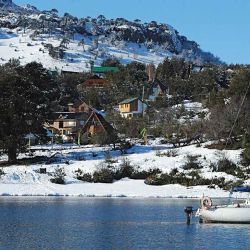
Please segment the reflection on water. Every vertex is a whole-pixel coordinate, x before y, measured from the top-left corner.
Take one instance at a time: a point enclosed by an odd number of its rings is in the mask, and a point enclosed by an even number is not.
[[[200,204],[198,200],[162,199],[130,199],[124,198],[120,199],[76,198],[55,198],[51,197],[43,198],[18,198],[2,197],[0,200],[0,249],[139,249],[235,249],[250,249],[250,225],[212,224],[199,224],[196,218],[189,227],[185,223],[186,219],[183,210],[184,207],[190,205],[196,207]]]

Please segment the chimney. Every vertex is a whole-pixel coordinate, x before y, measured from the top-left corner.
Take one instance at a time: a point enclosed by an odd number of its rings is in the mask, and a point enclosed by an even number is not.
[[[68,112],[75,112],[75,111],[73,107],[73,103],[68,103]]]
[[[148,75],[148,79],[151,83],[154,79],[155,75],[155,66],[151,63],[152,64],[148,64],[146,67],[146,71]]]

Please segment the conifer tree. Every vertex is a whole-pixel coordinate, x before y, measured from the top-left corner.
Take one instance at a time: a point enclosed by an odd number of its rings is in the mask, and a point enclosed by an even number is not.
[[[21,66],[16,63],[18,62],[12,62],[0,67],[0,146],[8,155],[8,161],[12,163],[16,162],[17,158],[17,155],[25,145],[24,136],[30,133],[39,134],[45,133],[43,126],[48,117],[54,105],[54,101],[58,98],[58,94],[56,82],[51,76],[47,70],[42,67],[42,65],[35,62],[27,64],[26,66]]]

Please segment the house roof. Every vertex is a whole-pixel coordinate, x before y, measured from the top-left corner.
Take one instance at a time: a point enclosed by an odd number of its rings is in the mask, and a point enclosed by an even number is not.
[[[86,132],[88,127],[92,125],[92,123],[93,119],[94,119],[100,122],[100,123],[105,131],[109,134],[110,134],[114,133],[114,129],[110,123],[106,121],[102,115],[97,112],[95,112],[93,111],[89,117],[82,130],[83,133]]]
[[[120,104],[127,104],[132,102],[140,98],[136,97],[134,98],[132,98],[126,99],[119,103]]]
[[[54,120],[71,120],[82,119],[87,120],[88,116],[89,115],[85,112],[55,112],[51,115],[51,119]]]
[[[75,102],[67,104],[70,106],[74,108],[78,108],[80,105],[84,104],[90,106],[85,102],[80,100],[76,100]]]
[[[92,76],[86,80],[85,80],[83,84],[89,84],[87,85],[92,84],[96,84],[94,83],[101,84],[105,84],[106,82],[106,80],[105,79],[100,77],[96,75],[94,75]]]
[[[86,80],[95,79],[104,79],[96,75],[94,75],[92,76]]]
[[[61,73],[64,74],[74,74],[83,73],[83,70],[82,69],[76,70],[78,69],[70,69],[72,68],[68,69],[65,68],[61,70]]]
[[[100,73],[115,72],[119,72],[119,68],[117,67],[92,67],[91,71],[94,73]]]

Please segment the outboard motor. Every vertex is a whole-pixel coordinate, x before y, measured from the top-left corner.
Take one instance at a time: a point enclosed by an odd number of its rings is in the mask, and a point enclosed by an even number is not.
[[[186,213],[187,219],[187,225],[190,225],[190,221],[193,213],[194,211],[192,206],[187,206],[186,208],[185,206],[184,212]]]

